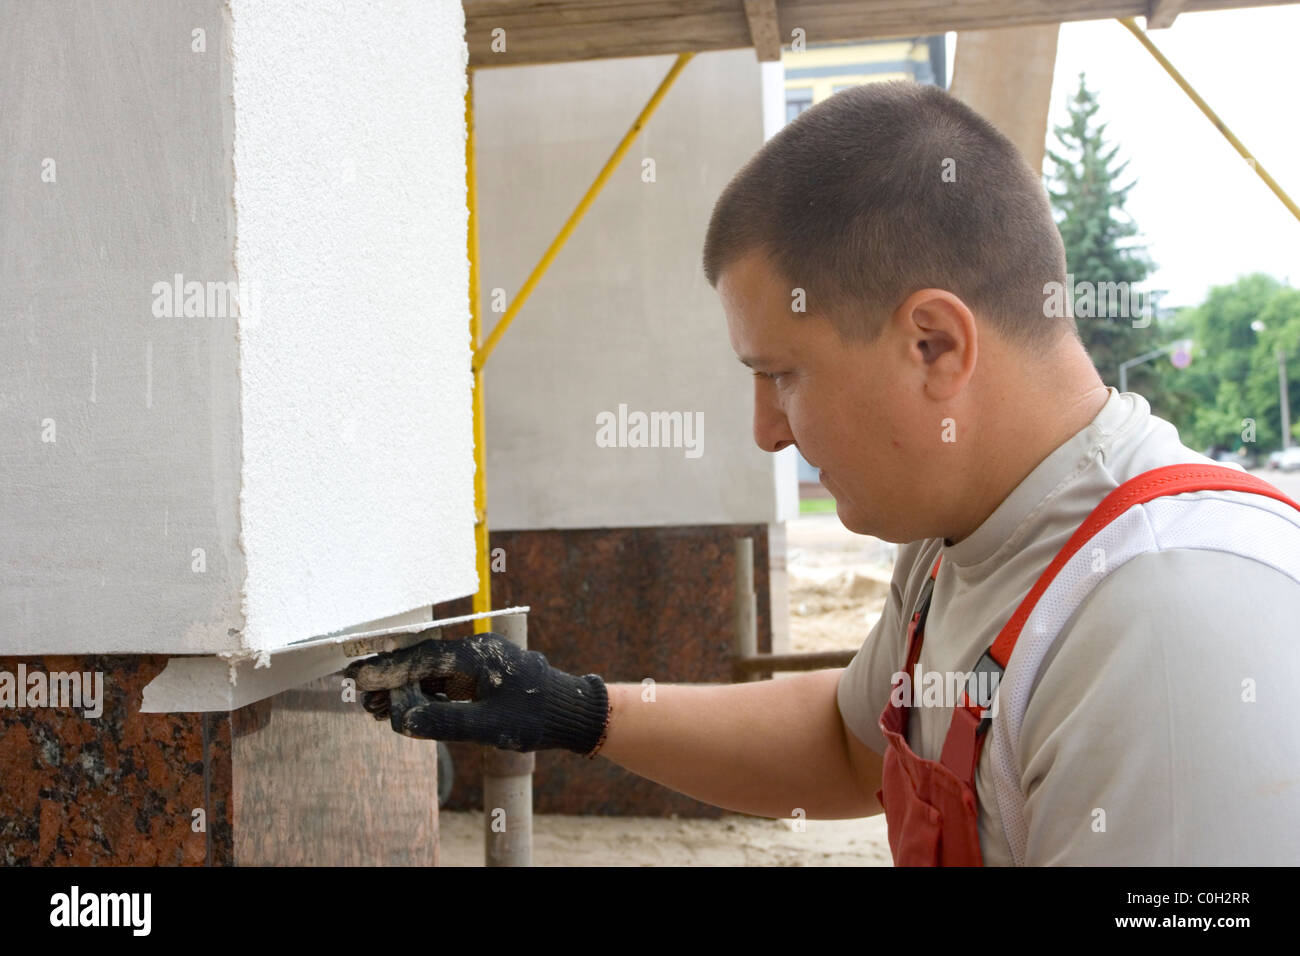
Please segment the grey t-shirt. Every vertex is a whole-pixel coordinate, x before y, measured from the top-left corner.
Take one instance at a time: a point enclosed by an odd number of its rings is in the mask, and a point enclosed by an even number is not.
[[[1300,583],[1273,566],[1223,551],[1176,548],[1139,555],[1106,575],[1066,623],[1038,670],[1015,748],[1028,828],[1024,864],[1139,865],[1300,864]],[[901,546],[886,608],[839,682],[838,703],[845,725],[867,746],[882,755],[886,747],[877,722],[890,694],[892,675],[904,666],[906,623],[937,555],[943,552],[920,658],[922,671],[970,672],[1048,564],[1103,497],[1128,479],[1158,466],[1211,461],[1183,445],[1173,425],[1152,415],[1145,398],[1114,390],[1093,422],[1043,460],[973,534],[950,547],[933,538]],[[986,740],[976,772],[981,850],[986,866],[1014,863],[993,790],[990,740]],[[943,707],[913,707],[908,740],[922,758],[938,760],[952,715]],[[1250,501],[1256,495],[1213,491],[1214,496]]]

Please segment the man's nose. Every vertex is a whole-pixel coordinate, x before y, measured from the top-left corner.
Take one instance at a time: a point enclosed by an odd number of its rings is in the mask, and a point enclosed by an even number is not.
[[[754,408],[754,436],[756,444],[765,451],[774,453],[794,443],[794,439],[785,414],[770,397],[771,384],[758,378],[755,383]]]

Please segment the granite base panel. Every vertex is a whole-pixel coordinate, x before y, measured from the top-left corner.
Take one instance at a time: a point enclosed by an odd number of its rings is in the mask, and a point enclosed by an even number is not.
[[[734,539],[753,537],[758,651],[771,652],[768,527],[762,524],[708,526],[491,532],[490,548],[500,568],[492,573],[492,607],[529,605],[528,643],[556,667],[576,674],[598,673],[608,682],[639,682],[648,677],[660,683],[729,683],[732,679],[733,641]],[[539,751],[534,778],[534,809],[536,813],[716,817],[725,812],[635,775],[599,757],[592,761],[564,751]],[[450,741],[456,779],[445,810],[481,810],[482,747]],[[434,607],[434,619],[470,612],[469,598]],[[471,633],[471,624],[447,629],[447,638]]]
[[[374,721],[357,702],[345,701],[341,674],[333,674],[236,711],[231,765],[233,769],[234,860],[238,865],[431,866],[437,864],[438,828],[436,745],[395,734],[387,721]]]
[[[21,664],[29,672],[100,672],[103,676],[103,714],[92,718],[79,709],[47,706],[0,707],[0,863],[7,865],[228,865],[233,862],[230,774],[231,722],[230,713],[141,714],[139,710],[142,688],[165,667],[165,655],[115,655],[111,656],[25,656],[0,658],[0,670],[17,676]]]
[[[430,743],[403,738],[364,714],[358,703],[345,703],[338,674],[229,713],[140,714],[141,689],[165,667],[164,655],[0,657],[0,671],[95,672],[103,673],[103,713],[88,718],[79,709],[38,706],[0,708],[0,865],[437,865],[436,749]]]

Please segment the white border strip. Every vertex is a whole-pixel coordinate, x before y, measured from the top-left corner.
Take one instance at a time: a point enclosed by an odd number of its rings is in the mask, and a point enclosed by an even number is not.
[[[484,618],[510,614],[526,613],[530,611],[530,606],[516,606],[502,609],[452,617],[443,619],[418,622],[376,630],[351,633],[339,633],[301,640],[272,650],[272,654],[280,652],[324,645],[346,643],[394,634],[418,632]]]
[[[343,669],[360,658],[347,656],[344,645],[387,635],[418,632],[481,618],[529,612],[529,605],[436,620],[424,621],[363,632],[330,635],[284,646],[258,656],[171,656],[164,670],[143,688],[140,713],[154,713],[230,711]]]

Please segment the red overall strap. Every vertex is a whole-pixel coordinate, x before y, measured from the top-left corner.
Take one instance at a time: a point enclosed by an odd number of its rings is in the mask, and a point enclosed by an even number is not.
[[[928,614],[932,591],[942,558],[941,554],[935,561],[915,605],[915,609],[908,626],[904,668],[898,680],[905,681],[910,680],[919,657],[924,635],[925,618]],[[913,687],[911,693],[905,695],[906,702],[903,706],[901,717],[902,732],[905,737],[910,721],[911,701],[917,690]],[[897,688],[897,680],[892,687]]]
[[[1067,562],[1093,537],[1107,525],[1134,506],[1161,497],[1206,490],[1229,490],[1263,495],[1285,503],[1300,512],[1300,506],[1269,482],[1229,467],[1185,464],[1160,467],[1134,477],[1109,493],[1078,528],[1035,583],[976,667],[977,671],[994,667],[1004,672],[1022,630],[1038,601]],[[955,709],[940,759],[942,763],[973,786],[976,767],[990,718],[984,716],[983,708],[966,694]]]
[[[923,583],[923,589],[910,622],[908,636],[904,673],[911,674],[919,657],[924,629],[924,618],[927,614],[930,602],[930,596],[943,555],[938,555],[926,582]]]

